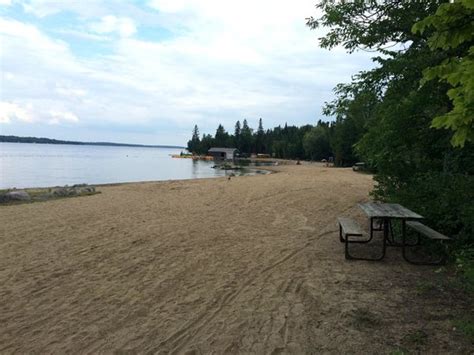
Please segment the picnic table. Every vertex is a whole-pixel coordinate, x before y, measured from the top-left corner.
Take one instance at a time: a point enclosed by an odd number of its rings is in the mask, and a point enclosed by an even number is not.
[[[370,221],[369,224],[369,241],[372,240],[374,231],[383,231],[382,249],[382,253],[380,257],[375,259],[361,258],[359,259],[374,260],[382,260],[385,256],[387,245],[405,247],[406,245],[405,238],[406,240],[406,222],[411,220],[420,220],[424,217],[416,213],[399,204],[391,203],[384,203],[368,202],[359,204],[358,205],[368,217]],[[400,220],[402,223],[402,243],[397,243],[393,235],[392,220]],[[380,223],[378,227],[376,226],[377,222]]]
[[[411,220],[422,220],[424,217],[406,208],[399,204],[391,203],[384,203],[366,202],[358,205],[370,219],[369,229],[371,238],[373,236],[373,232],[382,230],[384,233],[384,238],[388,244],[396,246],[402,246],[396,243],[393,237],[393,231],[391,228],[391,220],[401,220],[402,224],[402,232],[404,234],[405,222]],[[374,227],[374,221],[381,221],[382,228]],[[389,239],[391,235],[393,239]]]
[[[341,242],[345,243],[345,253],[347,259],[365,260],[376,261],[381,260],[385,257],[387,245],[392,246],[401,247],[403,258],[408,262],[421,265],[437,265],[441,263],[445,260],[445,254],[435,261],[419,260],[415,260],[408,256],[406,250],[412,247],[420,246],[420,236],[425,236],[435,241],[442,242],[451,240],[452,239],[434,230],[420,222],[424,217],[399,204],[391,203],[369,202],[357,204],[369,218],[369,234],[368,238],[363,238],[365,234],[356,221],[349,218],[343,217],[338,217],[339,229],[339,237]],[[349,245],[355,243],[368,243],[373,239],[375,231],[383,232],[382,245],[382,252],[380,256],[375,258],[361,257],[355,257],[349,253]],[[401,222],[400,241],[397,241],[394,235],[393,222],[395,221]],[[406,230],[407,226],[416,234],[417,238],[415,243],[408,243]]]

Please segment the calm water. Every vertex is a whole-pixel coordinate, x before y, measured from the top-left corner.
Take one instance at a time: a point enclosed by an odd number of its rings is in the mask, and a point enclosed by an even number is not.
[[[225,171],[212,169],[214,162],[200,161],[194,161],[190,159],[177,159],[171,158],[170,154],[179,154],[182,150],[163,148],[118,147],[96,146],[33,144],[7,143],[0,143],[0,188],[7,188],[42,187],[68,185],[84,183],[91,184],[186,179],[216,177],[226,175]]]

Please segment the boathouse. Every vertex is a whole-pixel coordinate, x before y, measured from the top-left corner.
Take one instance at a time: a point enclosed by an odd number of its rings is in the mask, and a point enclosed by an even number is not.
[[[211,156],[216,160],[234,160],[238,151],[236,148],[220,148],[214,147],[210,149],[209,148],[208,155]]]

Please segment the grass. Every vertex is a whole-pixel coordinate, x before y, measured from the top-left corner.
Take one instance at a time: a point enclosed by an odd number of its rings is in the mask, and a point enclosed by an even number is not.
[[[408,334],[404,337],[404,341],[405,341],[418,347],[418,346],[422,346],[426,344],[428,338],[428,334],[424,331],[422,329],[418,329],[412,333]]]
[[[472,317],[461,319],[455,320],[453,323],[456,329],[460,331],[462,333],[472,342],[474,342],[474,317],[470,316]]]
[[[457,252],[456,258],[455,262],[457,271],[460,276],[461,281],[465,290],[470,293],[474,293],[474,247],[471,246]]]
[[[404,349],[400,348],[396,348],[398,349],[392,350],[390,354],[393,355],[404,355],[409,353]]]
[[[380,321],[376,315],[367,309],[363,308],[361,309],[357,309],[353,312],[352,317],[353,315],[353,324],[356,329],[369,328],[371,328],[376,326],[381,323],[380,322]]]
[[[435,289],[435,285],[432,282],[422,281],[416,285],[415,291],[416,289],[416,294],[420,296],[428,294],[430,292]]]

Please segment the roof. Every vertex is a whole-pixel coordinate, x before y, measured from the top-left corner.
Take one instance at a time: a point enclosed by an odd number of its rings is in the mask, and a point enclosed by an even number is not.
[[[222,148],[214,147],[209,149],[209,152],[218,152],[233,153],[238,150],[235,148]]]

